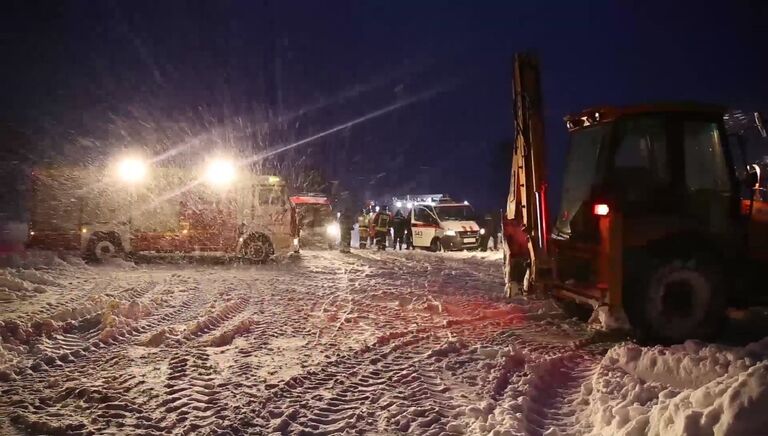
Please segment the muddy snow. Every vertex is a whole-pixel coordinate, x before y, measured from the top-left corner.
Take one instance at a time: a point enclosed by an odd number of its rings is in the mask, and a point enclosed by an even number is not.
[[[627,342],[606,342],[580,323],[566,318],[550,301],[502,300],[501,258],[496,254],[404,253],[357,251],[350,255],[328,252],[309,252],[268,265],[134,265],[125,261],[92,268],[75,259],[43,254],[7,260],[0,270],[0,434],[419,434],[524,435],[763,434],[768,426],[768,339],[740,348],[692,342],[672,347],[643,347]]]

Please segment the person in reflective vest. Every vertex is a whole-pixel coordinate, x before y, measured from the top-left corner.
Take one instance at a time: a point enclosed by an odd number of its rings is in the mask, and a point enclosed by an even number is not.
[[[364,249],[367,245],[369,237],[369,217],[367,212],[364,208],[361,213],[357,219],[358,223],[359,239],[359,248]]]
[[[391,224],[391,217],[386,206],[374,215],[372,225],[375,231],[376,245],[379,250],[386,250],[387,238]]]

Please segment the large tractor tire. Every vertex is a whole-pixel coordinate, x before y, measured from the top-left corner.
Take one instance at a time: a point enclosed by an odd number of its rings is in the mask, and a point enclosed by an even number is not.
[[[249,234],[243,242],[241,248],[241,256],[247,260],[258,263],[265,263],[274,253],[274,247],[271,241],[267,235],[260,233]]]
[[[119,235],[114,232],[94,232],[88,242],[84,256],[86,261],[96,263],[101,263],[110,258],[121,257],[125,254],[123,248]]]
[[[642,262],[649,267],[635,269],[634,273],[629,274],[625,282],[623,299],[625,310],[631,324],[642,340],[666,343],[678,343],[690,339],[709,339],[719,331],[725,318],[725,299],[723,275],[717,262],[709,261],[704,257],[682,256],[658,262]]]

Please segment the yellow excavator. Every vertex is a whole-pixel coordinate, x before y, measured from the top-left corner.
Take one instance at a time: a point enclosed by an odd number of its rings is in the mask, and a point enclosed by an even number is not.
[[[739,136],[729,136],[724,119],[725,108],[714,105],[687,103],[666,103],[619,107],[597,107],[564,117],[570,140],[565,169],[561,177],[561,200],[557,217],[549,218],[544,129],[539,67],[534,54],[516,54],[514,68],[515,137],[508,202],[504,222],[506,295],[547,293],[559,301],[591,307],[599,313],[605,324],[629,327],[639,336],[659,342],[676,342],[691,338],[706,338],[716,333],[723,323],[727,308],[768,304],[768,290],[761,281],[760,273],[768,266],[768,204],[761,194],[758,168],[745,162],[745,147]],[[764,133],[761,119],[755,114],[755,125]]]

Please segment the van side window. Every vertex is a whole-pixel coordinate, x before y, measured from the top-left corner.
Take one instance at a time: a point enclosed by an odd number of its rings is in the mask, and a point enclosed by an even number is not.
[[[418,222],[427,223],[431,223],[431,216],[424,206],[417,206],[414,211],[414,220]]]

